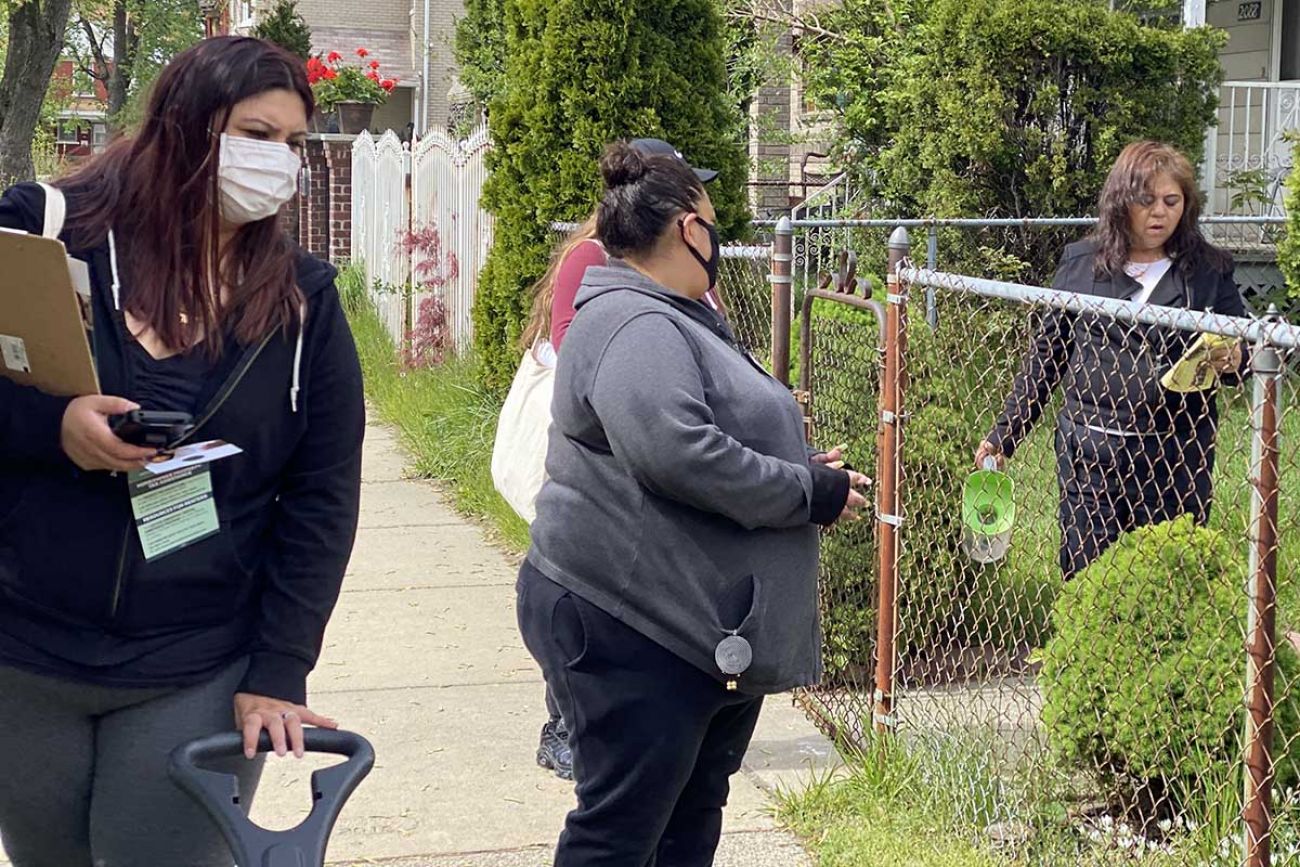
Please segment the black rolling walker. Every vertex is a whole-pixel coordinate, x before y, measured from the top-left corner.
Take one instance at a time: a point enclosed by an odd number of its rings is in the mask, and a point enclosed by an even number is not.
[[[327,842],[345,802],[374,766],[374,749],[366,739],[354,733],[309,727],[303,731],[305,751],[347,756],[347,762],[312,772],[313,807],[307,818],[298,827],[285,831],[270,831],[253,824],[241,807],[237,781],[234,776],[205,769],[202,765],[217,759],[240,756],[243,752],[243,734],[233,731],[203,738],[178,747],[171,755],[169,777],[207,811],[225,836],[238,867],[324,867]],[[262,731],[258,746],[259,753],[272,750],[269,734]]]

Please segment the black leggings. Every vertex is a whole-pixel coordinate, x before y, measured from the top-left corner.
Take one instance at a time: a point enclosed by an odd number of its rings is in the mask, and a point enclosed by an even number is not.
[[[171,782],[166,770],[171,749],[194,738],[234,729],[233,696],[247,668],[246,658],[205,683],[182,689],[136,689],[99,687],[0,667],[0,837],[14,867],[158,867],[230,867],[233,858],[217,827],[194,801]],[[211,763],[207,767],[238,775],[244,809],[250,807],[264,761],[262,755],[252,761],[243,758]]]

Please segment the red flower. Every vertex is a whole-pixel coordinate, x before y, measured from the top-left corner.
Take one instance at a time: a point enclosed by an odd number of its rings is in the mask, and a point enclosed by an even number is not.
[[[370,62],[369,68],[373,70],[377,70],[381,67],[379,61],[375,60]]]
[[[397,82],[391,79],[386,79],[380,82],[381,87],[387,92],[391,93],[395,89]]]
[[[337,78],[338,73],[334,69],[326,67],[322,72],[322,77],[327,80],[333,80]]]
[[[372,71],[366,73],[366,77],[371,80],[377,83],[381,80],[377,72]]]
[[[342,55],[336,51],[331,51],[327,58],[329,63],[337,63],[342,59]]]
[[[365,59],[369,55],[369,51],[364,48],[358,48],[356,52],[358,57]]]

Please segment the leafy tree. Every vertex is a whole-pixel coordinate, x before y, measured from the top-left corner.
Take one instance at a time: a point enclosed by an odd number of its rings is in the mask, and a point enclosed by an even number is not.
[[[311,30],[297,9],[297,0],[280,0],[268,16],[256,25],[252,35],[277,44],[306,61],[312,53]]]
[[[0,0],[0,16],[5,20],[4,31],[8,39],[0,85],[0,188],[16,181],[33,177],[32,142],[39,123],[47,89],[64,44],[65,32],[73,0]]]
[[[1278,261],[1285,278],[1292,310],[1286,311],[1293,316],[1300,316],[1300,136],[1294,135],[1291,138],[1294,148],[1293,168],[1286,185],[1285,204],[1288,217],[1286,233],[1278,243]]]
[[[117,129],[129,127],[139,113],[141,101],[159,72],[171,58],[203,37],[203,24],[198,5],[192,0],[76,0],[77,38],[69,43],[82,72],[104,86],[108,95],[109,122]]]
[[[457,20],[453,42],[454,55],[459,68],[460,81],[482,106],[488,106],[503,89],[506,61],[505,0],[465,0],[465,16]]]
[[[1171,142],[1197,163],[1202,153],[1204,130],[1214,121],[1221,70],[1217,56],[1224,34],[1209,28],[1181,30],[1174,17],[1111,11],[1108,3],[1065,0],[848,0],[809,27],[801,50],[809,96],[837,118],[837,152],[879,209],[889,213],[1006,217],[1089,214],[1111,163],[1126,143],[1145,136]],[[1021,237],[1038,274],[1049,268],[1061,239],[1039,232]]]
[[[655,136],[671,141],[693,162],[718,169],[722,175],[710,188],[723,234],[735,236],[747,223],[744,194],[746,163],[734,104],[728,99],[722,23],[715,0],[504,0],[505,66],[502,81],[491,104],[490,127],[494,143],[483,201],[496,215],[495,243],[482,274],[474,311],[476,346],[483,360],[486,384],[500,389],[509,383],[519,354],[517,346],[533,283],[544,272],[555,240],[550,223],[586,217],[599,197],[598,159],[605,145],[613,139]]]

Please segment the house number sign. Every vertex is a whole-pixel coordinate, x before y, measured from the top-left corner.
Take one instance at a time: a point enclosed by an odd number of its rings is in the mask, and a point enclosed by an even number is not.
[[[1249,0],[1249,2],[1239,2],[1238,6],[1237,21],[1251,21],[1260,20],[1262,16],[1262,0]]]

